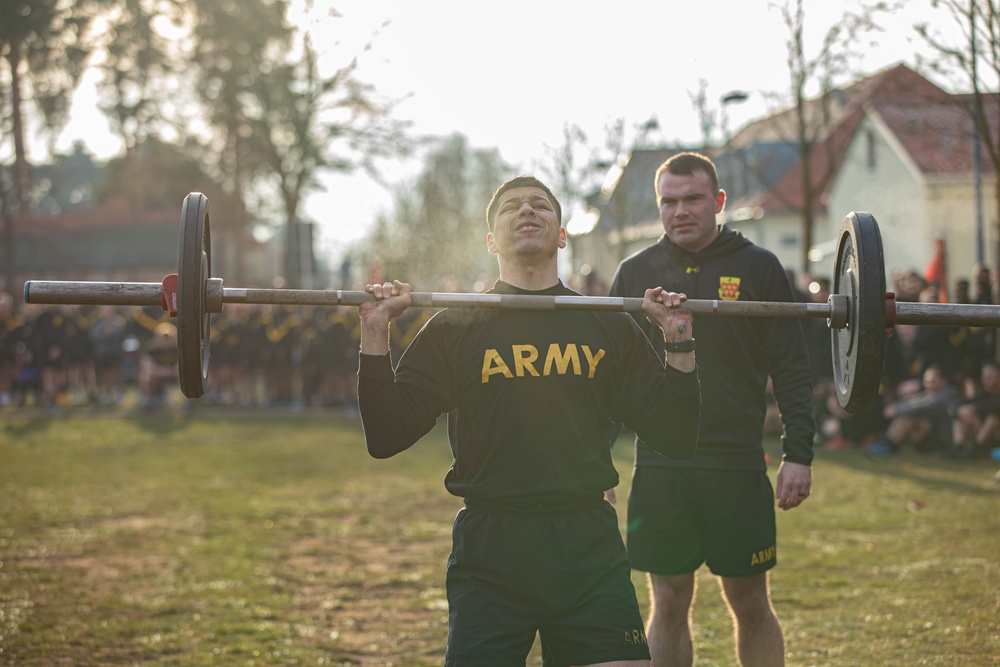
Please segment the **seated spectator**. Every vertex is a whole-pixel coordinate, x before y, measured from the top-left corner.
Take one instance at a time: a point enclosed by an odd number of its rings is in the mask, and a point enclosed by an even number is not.
[[[978,304],[991,305],[994,303],[991,273],[989,268],[980,264],[975,267],[973,271],[973,303]]]
[[[102,405],[117,405],[124,393],[125,382],[122,370],[122,364],[124,352],[122,346],[127,331],[128,323],[115,306],[101,306],[97,317],[90,327],[89,335],[97,381],[97,400]]]
[[[9,293],[0,291],[0,408],[13,402],[14,370],[15,353],[17,340],[15,333],[20,324],[20,319],[15,315],[13,298]]]
[[[177,340],[176,327],[171,323],[160,323],[154,328],[153,335],[144,348],[139,359],[138,382],[141,395],[141,406],[147,410],[168,402],[170,388],[178,386],[179,380]]]
[[[921,292],[927,288],[928,284],[924,277],[914,270],[901,270],[897,269],[892,272],[891,277],[897,301],[902,301],[915,302],[919,300]]]
[[[892,336],[886,340],[884,352],[883,372],[889,401],[915,394],[922,390],[922,374],[929,364],[922,340],[917,340],[920,326],[909,324],[897,324],[894,328]]]
[[[950,303],[965,304],[972,303],[972,298],[970,292],[971,285],[969,279],[965,278],[957,278],[954,283],[952,295],[950,299]]]
[[[953,422],[953,437],[954,445],[942,454],[949,458],[985,458],[997,444],[1000,437],[1000,363],[992,359],[983,363],[980,378],[981,392],[975,397],[958,405],[955,410],[955,416]]]
[[[909,444],[919,451],[924,452],[945,449],[951,445],[952,413],[959,400],[958,390],[939,366],[931,364],[923,373],[923,391],[909,397],[899,399],[886,405],[882,414],[890,422],[882,438],[865,446],[865,453],[874,458],[882,458],[897,454],[902,445]]]
[[[43,405],[47,403],[43,387],[43,365],[46,354],[46,348],[43,327],[39,325],[39,315],[44,312],[44,307],[36,304],[24,304],[13,332],[14,354],[12,385],[13,394],[17,397],[14,403],[21,406],[32,406]]]
[[[981,366],[985,360],[995,358],[995,327],[960,325],[950,328],[948,343],[953,350],[955,367],[955,381],[963,398],[968,399],[977,395],[982,391],[979,386]],[[959,278],[955,280],[951,299],[951,303],[960,304],[973,304],[970,280],[965,278]]]
[[[873,406],[862,413],[847,413],[840,405],[835,390],[826,395],[825,416],[820,423],[824,441],[824,449],[829,450],[852,449],[858,446],[866,446],[880,437],[888,423],[883,415],[885,402],[884,391],[880,389]]]

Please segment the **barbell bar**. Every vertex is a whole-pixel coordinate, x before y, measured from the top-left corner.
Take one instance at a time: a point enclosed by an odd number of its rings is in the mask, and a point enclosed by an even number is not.
[[[473,307],[527,310],[582,310],[628,312],[641,312],[642,298],[634,297],[540,295],[509,295],[474,293],[414,292],[411,297],[413,307]],[[37,304],[140,306],[162,306],[162,284],[149,282],[99,282],[30,280],[25,283],[25,302]],[[696,315],[711,315],[827,319],[830,329],[846,328],[846,308],[850,300],[846,295],[832,294],[827,303],[733,301],[688,299],[683,306]],[[341,306],[358,306],[374,300],[372,295],[364,291],[251,288],[222,287],[220,278],[212,278],[207,287],[208,303],[214,298],[221,304],[296,305],[336,307]],[[897,302],[895,324],[960,325],[1000,327],[1000,307],[988,305]],[[208,305],[208,313],[221,313],[223,308]]]
[[[424,292],[413,292],[411,298],[413,307],[473,307],[527,310],[581,310],[641,312],[642,297],[620,297]],[[47,281],[36,280],[25,283],[25,301],[38,304],[145,306],[162,306],[162,283]],[[221,307],[211,305],[230,303],[272,305],[357,306],[374,300],[373,295],[362,291],[249,288],[223,288],[221,279],[213,278],[206,287],[207,312],[216,313],[223,311]],[[846,299],[836,295],[830,303],[768,302],[749,302],[689,299],[684,305],[695,314],[707,315],[716,314],[750,316],[829,319],[840,317],[846,326]]]
[[[909,303],[895,303],[892,293],[886,293],[882,244],[877,222],[869,212],[852,212],[842,222],[838,242],[836,272],[831,296],[827,303],[767,302],[690,299],[684,305],[696,315],[809,318],[824,318],[830,327],[835,383],[840,404],[849,412],[863,412],[875,404],[881,372],[884,340],[893,324],[964,324],[976,326],[1000,326],[1000,307],[984,305]],[[166,277],[161,283],[59,281],[26,281],[24,288],[25,303],[136,306],[160,306],[177,317],[180,387],[188,398],[200,397],[206,389],[210,350],[210,314],[222,312],[224,303],[332,306],[358,306],[375,298],[364,291],[234,288],[224,287],[221,278],[211,278],[211,239],[207,196],[191,192],[182,203],[178,273]],[[541,310],[585,310],[641,312],[642,298],[622,297],[419,292],[410,295],[414,307],[466,307]]]

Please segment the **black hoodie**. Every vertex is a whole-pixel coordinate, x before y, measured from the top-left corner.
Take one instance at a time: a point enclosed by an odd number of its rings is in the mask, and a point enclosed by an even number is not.
[[[807,348],[800,320],[793,318],[747,317],[713,315],[694,318],[694,334],[702,397],[702,413],[698,449],[693,457],[683,460],[666,459],[637,441],[636,465],[700,468],[766,470],[762,441],[768,374],[773,378],[773,388],[784,426],[782,442],[785,461],[811,465],[815,425]],[[646,289],[659,286],[695,299],[756,301],[793,301],[792,289],[783,267],[773,253],[756,245],[724,225],[711,244],[697,253],[690,253],[663,236],[658,243],[632,255],[620,264],[611,288],[612,296],[641,297]],[[663,336],[638,313],[635,318],[656,349],[663,353]]]

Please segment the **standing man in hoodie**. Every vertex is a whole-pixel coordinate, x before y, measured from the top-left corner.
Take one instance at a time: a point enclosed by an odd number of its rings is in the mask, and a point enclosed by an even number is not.
[[[699,317],[696,338],[703,400],[702,421],[697,452],[687,460],[673,460],[656,454],[639,439],[636,444],[635,470],[628,502],[628,552],[634,569],[647,572],[652,596],[646,630],[653,663],[658,667],[691,666],[694,653],[688,613],[696,595],[695,571],[705,563],[718,578],[735,623],[738,659],[743,667],[784,665],[784,645],[781,627],[771,605],[767,573],[776,563],[775,501],[784,511],[800,506],[810,495],[815,422],[812,410],[809,362],[801,323],[797,319],[726,316]],[[793,301],[793,292],[785,271],[776,256],[715,220],[726,204],[713,162],[697,153],[681,153],[670,158],[655,172],[655,191],[665,235],[658,242],[623,261],[612,282],[612,296],[641,296],[649,285],[660,285],[694,299]],[[770,375],[781,416],[783,456],[773,489],[768,476],[762,440],[766,404],[765,389]],[[663,339],[637,318],[655,346],[664,346]]]

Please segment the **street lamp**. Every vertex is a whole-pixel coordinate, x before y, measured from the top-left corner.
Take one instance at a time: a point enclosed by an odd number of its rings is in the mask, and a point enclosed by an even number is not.
[[[741,90],[734,90],[720,97],[720,103],[721,107],[720,116],[721,128],[723,132],[723,148],[724,154],[719,157],[724,157],[719,166],[724,166],[724,180],[728,185],[728,187],[735,189],[736,185],[733,178],[735,171],[732,161],[731,150],[729,144],[731,140],[729,128],[729,120],[727,110],[729,105],[745,102],[749,98],[749,93]]]
[[[730,145],[731,139],[729,127],[728,109],[729,105],[744,103],[748,98],[750,93],[740,90],[734,90],[720,97],[720,120],[723,133],[723,153],[718,161],[717,166],[723,166],[724,176],[724,181],[732,194],[742,196],[746,194],[743,187],[738,187],[735,176],[737,172],[736,166],[733,161],[733,151]],[[737,160],[742,163],[743,157],[738,146],[735,151]]]
[[[722,96],[720,100],[721,106],[721,124],[724,136],[725,144],[728,144],[730,139],[728,121],[727,107],[731,104],[737,104],[745,101],[749,98],[749,93],[739,90],[734,90]]]

